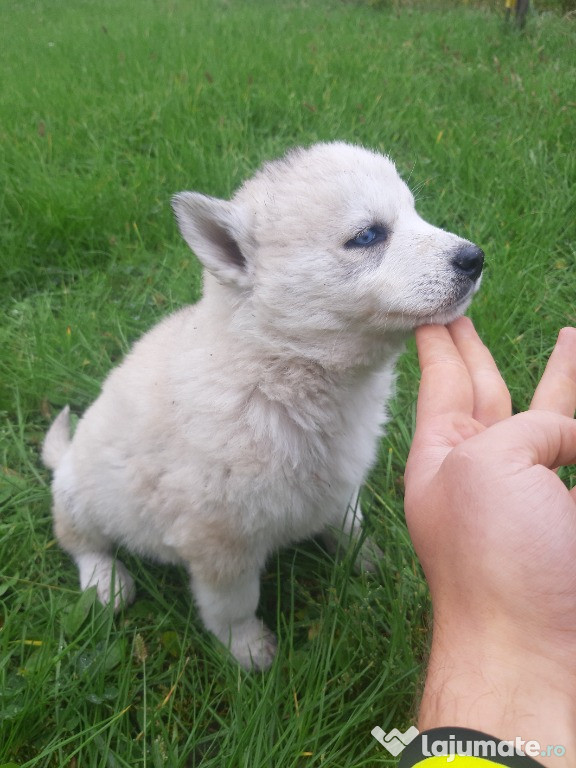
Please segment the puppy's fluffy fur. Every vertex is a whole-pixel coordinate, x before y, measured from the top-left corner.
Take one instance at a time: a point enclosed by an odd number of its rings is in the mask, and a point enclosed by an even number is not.
[[[71,440],[68,408],[56,419],[45,440],[43,459],[54,472],[53,485],[55,531],[60,544],[77,561],[82,589],[96,584],[100,600],[118,605],[135,597],[132,577],[112,555],[117,544],[157,561],[187,565],[192,588],[204,625],[223,641],[242,665],[266,668],[276,652],[274,636],[255,615],[259,594],[259,575],[269,554],[279,547],[329,530],[340,539],[358,536],[361,521],[357,491],[373,462],[393,383],[393,367],[407,335],[418,324],[451,321],[466,309],[479,282],[483,253],[469,242],[426,223],[415,213],[413,197],[388,158],[361,148],[334,142],[291,152],[283,159],[267,164],[227,202],[188,191],[174,197],[173,205],[183,237],[205,266],[203,299],[165,319],[142,338],[104,383],[102,393],[85,414]],[[368,541],[359,556],[368,562],[371,548]]]

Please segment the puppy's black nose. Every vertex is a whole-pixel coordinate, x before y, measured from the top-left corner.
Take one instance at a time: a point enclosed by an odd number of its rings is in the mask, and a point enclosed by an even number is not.
[[[475,281],[479,278],[482,272],[484,260],[484,253],[479,247],[471,243],[467,243],[458,248],[452,260],[452,264],[456,269]]]

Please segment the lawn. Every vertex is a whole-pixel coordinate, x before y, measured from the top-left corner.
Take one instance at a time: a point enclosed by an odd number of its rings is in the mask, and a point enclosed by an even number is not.
[[[481,244],[488,257],[484,283],[470,313],[509,383],[516,409],[525,408],[561,325],[576,324],[576,218],[574,209],[576,110],[575,22],[552,14],[532,15],[524,34],[505,27],[499,15],[473,8],[440,11],[386,10],[335,0],[138,0],[5,0],[0,39],[2,82],[0,94],[0,340],[0,766],[106,768],[119,766],[341,768],[395,764],[369,733],[374,726],[405,728],[413,722],[428,637],[429,598],[402,519],[402,473],[412,434],[418,371],[412,344],[402,360],[389,431],[363,494],[371,528],[385,555],[377,576],[356,575],[349,560],[335,563],[313,542],[278,553],[264,575],[261,613],[279,635],[279,655],[269,673],[250,674],[239,669],[199,626],[183,572],[127,560],[138,586],[137,602],[117,618],[96,602],[92,591],[79,594],[75,567],[55,543],[51,529],[49,477],[39,460],[39,447],[50,420],[66,402],[79,415],[98,393],[101,380],[137,337],[165,314],[200,295],[198,263],[179,237],[169,205],[171,194],[189,188],[224,197],[263,162],[295,145],[333,139],[357,142],[389,153],[416,194],[419,212],[431,221]]]

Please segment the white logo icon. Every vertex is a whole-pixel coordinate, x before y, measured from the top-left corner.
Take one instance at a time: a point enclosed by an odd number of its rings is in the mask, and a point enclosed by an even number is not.
[[[411,743],[419,734],[418,729],[414,726],[409,727],[404,733],[395,728],[387,734],[381,727],[377,726],[372,729],[371,733],[375,739],[391,753],[395,757],[399,755],[407,745]]]

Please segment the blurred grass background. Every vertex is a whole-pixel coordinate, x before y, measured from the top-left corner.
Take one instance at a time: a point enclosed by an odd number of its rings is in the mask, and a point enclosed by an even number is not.
[[[403,524],[401,476],[411,437],[418,373],[412,345],[402,360],[392,422],[363,497],[375,536],[386,553],[378,577],[355,576],[348,561],[333,564],[313,542],[278,554],[263,580],[262,612],[281,640],[278,658],[269,674],[251,676],[235,667],[198,626],[183,572],[129,562],[139,587],[137,603],[116,620],[95,602],[93,592],[79,596],[75,568],[51,538],[49,477],[37,455],[51,416],[67,401],[80,413],[98,393],[101,380],[139,335],[170,311],[200,296],[199,266],[178,235],[168,203],[172,194],[186,188],[226,197],[263,162],[296,145],[337,138],[389,152],[414,191],[421,215],[482,245],[488,258],[485,279],[470,313],[508,381],[516,408],[526,408],[560,326],[576,323],[576,238],[574,209],[576,101],[575,22],[568,6],[542,0],[533,10],[523,34],[503,22],[502,8],[489,3],[341,2],[334,0],[141,0],[137,5],[120,0],[5,0],[0,39],[2,74],[0,105],[0,469],[0,763],[21,766],[368,766],[395,763],[369,733],[373,726],[406,728],[412,721],[427,640],[427,593]]]

